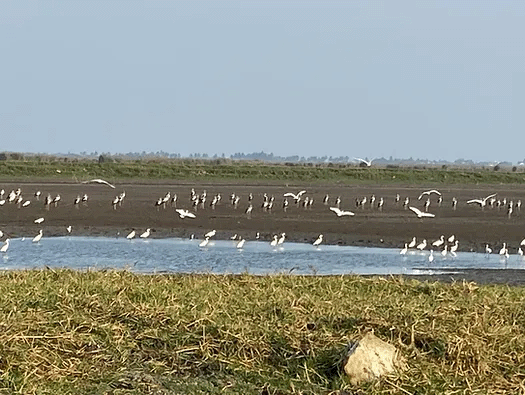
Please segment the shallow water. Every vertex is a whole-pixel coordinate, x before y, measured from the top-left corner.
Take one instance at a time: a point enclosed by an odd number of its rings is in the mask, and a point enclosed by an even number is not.
[[[309,244],[286,242],[277,248],[271,247],[267,241],[247,241],[243,249],[236,249],[236,242],[228,240],[211,240],[205,248],[199,247],[200,240],[176,239],[134,239],[98,237],[52,237],[43,239],[37,243],[32,243],[31,239],[12,239],[8,251],[0,255],[0,270],[44,268],[44,267],[82,269],[126,269],[139,273],[164,273],[273,274],[282,273],[327,275],[356,274],[438,274],[443,269],[460,271],[465,268],[525,269],[525,258],[515,255],[503,260],[498,254],[486,255],[481,253],[461,252],[454,257],[449,255],[444,259],[438,252],[432,264],[428,260],[429,252],[410,252],[403,256],[399,254],[399,249],[322,245],[318,249]]]

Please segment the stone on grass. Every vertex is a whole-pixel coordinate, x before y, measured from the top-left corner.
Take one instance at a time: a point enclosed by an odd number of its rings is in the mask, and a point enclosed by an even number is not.
[[[370,331],[360,340],[354,343],[348,353],[348,357],[344,369],[352,384],[356,385],[366,381],[370,381],[378,378],[382,376],[394,373],[398,370],[403,370],[405,366],[405,362],[396,347],[378,338]]]

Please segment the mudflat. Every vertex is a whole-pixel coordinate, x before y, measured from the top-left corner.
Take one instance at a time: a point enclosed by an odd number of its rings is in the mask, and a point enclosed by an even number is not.
[[[453,235],[458,241],[458,251],[484,251],[486,243],[497,253],[504,242],[508,245],[510,254],[516,254],[520,243],[525,237],[525,216],[519,202],[525,201],[525,189],[514,185],[453,185],[444,187],[399,185],[354,185],[294,183],[196,182],[170,180],[156,181],[134,180],[114,183],[115,188],[96,183],[52,182],[35,180],[20,182],[2,182],[0,186],[5,192],[3,199],[12,191],[20,189],[21,203],[7,202],[0,207],[0,229],[9,237],[33,237],[42,228],[45,236],[67,235],[66,226],[72,226],[72,235],[112,236],[125,237],[133,228],[139,233],[151,227],[153,238],[174,237],[189,237],[202,238],[206,232],[216,229],[216,238],[225,239],[237,235],[248,240],[259,239],[270,241],[275,234],[286,233],[286,240],[311,243],[322,233],[326,244],[401,248],[415,237],[418,242],[427,240],[428,247],[442,235],[447,239]],[[477,203],[466,203],[472,199],[480,199],[495,194],[493,204],[489,198],[484,207]],[[195,214],[195,218],[181,218],[176,209],[186,209]],[[329,208],[336,206],[355,215],[339,216]],[[418,218],[409,206],[436,216]],[[60,196],[58,203],[44,204],[47,196],[53,199]],[[75,199],[87,195],[87,202],[75,204]],[[126,194],[119,204],[111,204],[122,193]],[[303,190],[299,200],[285,194],[297,194]],[[434,188],[441,194],[433,193],[421,194]],[[199,200],[197,204],[192,199],[192,189]],[[165,204],[158,202],[168,194],[169,198]],[[41,224],[33,223],[36,218],[45,218]],[[221,199],[213,206],[212,202],[218,195]],[[250,214],[245,213],[250,204],[253,208]],[[264,207],[265,202],[272,202],[271,208]],[[286,198],[287,208],[282,207]]]

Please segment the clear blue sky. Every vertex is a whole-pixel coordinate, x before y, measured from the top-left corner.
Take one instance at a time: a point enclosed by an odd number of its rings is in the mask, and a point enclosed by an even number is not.
[[[4,0],[0,2],[0,151],[63,153],[97,152],[151,152],[224,154],[262,152],[278,155],[418,158],[454,160],[460,158],[478,161],[522,161],[525,157],[525,1],[515,1],[253,1],[146,1],[86,0],[50,1]]]

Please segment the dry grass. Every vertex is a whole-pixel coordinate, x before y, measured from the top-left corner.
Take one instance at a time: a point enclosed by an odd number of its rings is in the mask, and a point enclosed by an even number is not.
[[[167,275],[144,276],[122,271],[90,272],[44,270],[39,271],[5,272],[0,277],[0,393],[47,394],[67,393],[152,394],[190,393],[343,394],[428,394],[492,394],[525,393],[525,289],[520,287],[480,286],[470,283],[447,284],[352,276],[326,277],[277,275],[273,276]],[[399,377],[391,377],[357,388],[351,387],[342,374],[341,364],[348,342],[371,329],[381,338],[399,347],[408,361],[409,369]]]

